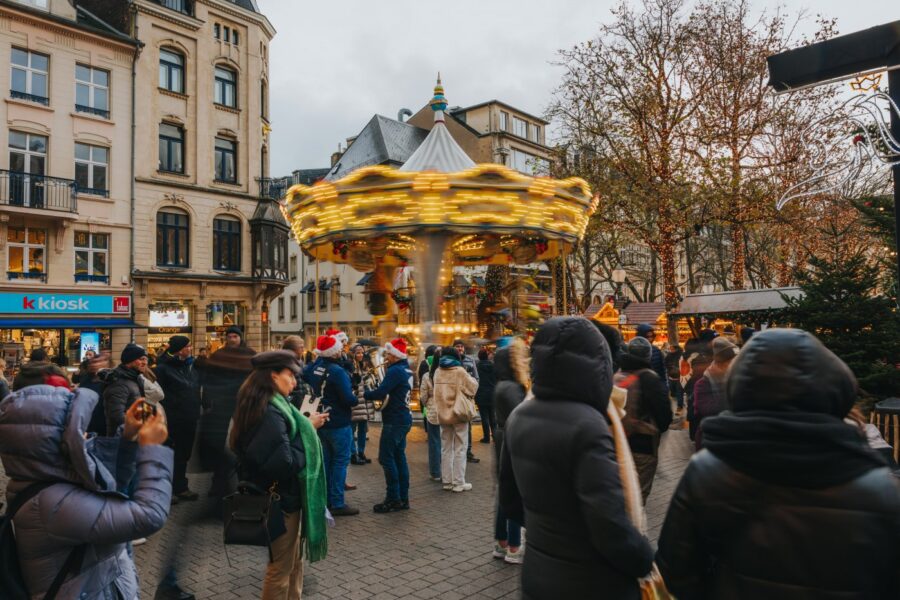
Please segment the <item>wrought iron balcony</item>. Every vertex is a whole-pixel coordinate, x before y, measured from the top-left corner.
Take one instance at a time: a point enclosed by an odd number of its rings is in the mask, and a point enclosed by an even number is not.
[[[24,207],[62,212],[77,213],[77,187],[74,180],[60,178],[15,171],[0,170],[0,205]]]
[[[47,97],[36,95],[14,90],[10,90],[10,97],[14,99],[19,99],[37,103],[41,104],[45,106],[49,106],[49,98]]]
[[[156,3],[164,7],[190,16],[194,16],[193,4],[193,0],[152,0]]]
[[[76,104],[75,107],[76,112],[80,112],[95,115],[109,120],[110,114],[109,110],[101,109],[88,106],[84,105]]]
[[[287,190],[292,184],[288,176],[283,178],[258,178],[256,179],[259,184],[259,197],[268,199],[281,200]]]
[[[48,281],[46,272],[40,271],[29,271],[25,272],[17,271],[7,271],[7,276],[8,280],[22,279],[29,280],[38,280],[44,282]]]
[[[109,275],[93,275],[85,273],[76,273],[74,276],[76,282],[81,282],[100,283],[109,284]]]

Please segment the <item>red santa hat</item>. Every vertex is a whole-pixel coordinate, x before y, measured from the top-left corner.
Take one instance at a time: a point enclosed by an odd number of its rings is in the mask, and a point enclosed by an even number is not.
[[[349,341],[349,338],[346,333],[334,328],[329,328],[331,329],[326,330],[325,335],[333,337],[337,340],[343,345],[347,345]]]
[[[341,344],[335,337],[328,335],[318,336],[316,348],[316,354],[326,358],[335,358],[340,355],[342,347]]]
[[[402,338],[397,338],[390,341],[385,344],[385,351],[399,359],[404,359],[408,358],[407,353],[407,342]]]

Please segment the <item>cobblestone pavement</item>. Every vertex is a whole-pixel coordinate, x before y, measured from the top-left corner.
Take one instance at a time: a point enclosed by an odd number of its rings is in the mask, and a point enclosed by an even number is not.
[[[337,598],[352,600],[410,600],[478,598],[519,598],[519,567],[492,559],[494,483],[492,473],[492,447],[475,442],[474,449],[483,462],[468,466],[467,476],[474,489],[469,493],[455,494],[442,491],[439,483],[428,480],[425,434],[419,422],[409,435],[408,453],[411,472],[410,511],[381,515],[372,513],[372,505],[383,499],[384,487],[382,471],[376,460],[365,466],[351,466],[348,480],[360,487],[347,495],[348,502],[362,509],[359,516],[338,519],[336,528],[329,530],[329,558],[306,568],[303,598],[313,600]],[[179,583],[202,599],[258,599],[267,558],[265,549],[230,546],[227,559],[221,541],[221,523],[201,516],[202,502],[175,505],[169,525],[134,551],[142,581],[142,598],[151,598],[160,576],[162,557],[172,551],[178,525],[191,524],[177,559]],[[664,437],[657,476],[647,507],[650,537],[655,543],[671,496],[692,452],[686,431],[672,431]],[[369,429],[369,458],[376,456],[380,429],[376,426]],[[205,475],[190,475],[192,488],[205,493],[209,482]],[[477,441],[482,435],[476,424],[474,436]],[[6,487],[0,471],[0,492]]]

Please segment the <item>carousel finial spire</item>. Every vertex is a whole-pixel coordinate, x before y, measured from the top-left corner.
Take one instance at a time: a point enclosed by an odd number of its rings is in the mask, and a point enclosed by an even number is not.
[[[444,95],[444,89],[441,82],[440,72],[438,72],[437,81],[434,90],[434,96],[430,103],[435,115],[434,119],[435,123],[444,122],[444,112],[448,106],[447,101]]]

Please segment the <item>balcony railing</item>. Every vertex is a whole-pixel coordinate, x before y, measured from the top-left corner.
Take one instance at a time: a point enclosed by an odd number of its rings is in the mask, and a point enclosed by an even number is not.
[[[43,282],[47,282],[47,276],[45,272],[39,271],[31,271],[27,272],[15,271],[7,271],[8,280],[24,279],[25,280],[38,280]]]
[[[81,282],[100,283],[109,284],[109,275],[93,275],[85,273],[76,273],[74,276],[76,282]]]
[[[193,8],[193,4],[192,0],[152,0],[156,3],[164,7],[190,16],[194,16]]]
[[[108,198],[109,196],[109,190],[107,189],[82,187],[78,186],[77,189],[77,193],[81,194],[97,196]]]
[[[19,99],[37,103],[47,106],[49,106],[49,98],[47,97],[31,94],[14,90],[10,90],[10,97],[14,99]]]
[[[77,190],[75,181],[67,179],[7,170],[0,170],[0,205],[14,206],[73,213],[77,212]]]
[[[76,104],[75,107],[76,112],[79,112],[96,115],[105,119],[109,119],[110,114],[109,110],[101,109],[88,106],[84,105]]]
[[[292,185],[290,178],[256,178],[259,185],[259,196],[262,198],[281,200],[288,188]]]

